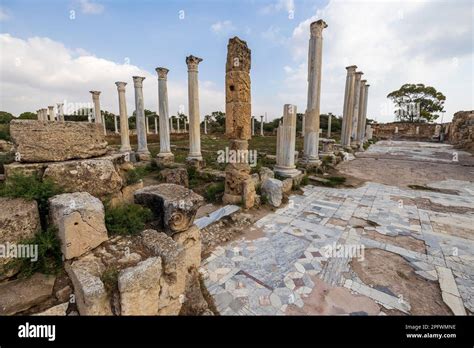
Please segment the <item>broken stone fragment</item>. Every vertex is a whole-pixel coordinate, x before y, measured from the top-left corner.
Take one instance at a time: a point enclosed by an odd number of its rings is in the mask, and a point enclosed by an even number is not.
[[[101,201],[86,192],[71,193],[58,195],[49,199],[50,213],[50,219],[52,224],[57,227],[57,231],[61,244],[61,250],[66,260],[80,256],[99,245],[108,239],[107,232],[104,220],[104,207]]]
[[[175,184],[183,186],[187,188],[189,186],[188,179],[188,174],[186,168],[167,168],[169,169],[165,169],[160,172],[161,175],[167,184],[168,183]]]
[[[95,157],[103,155],[107,152],[107,143],[105,140],[102,127],[98,124],[83,122],[54,122],[31,120],[12,120],[10,124],[10,133],[15,147],[15,151],[20,155],[19,162],[51,162],[64,161],[72,159],[82,159]]]
[[[262,194],[268,201],[268,203],[275,207],[279,207],[281,205],[282,201],[283,184],[280,180],[271,178],[268,178],[263,182],[262,187]]]
[[[193,223],[197,211],[204,201],[203,197],[184,187],[174,184],[160,184],[146,187],[135,192],[134,195],[136,203],[146,206],[152,211],[160,226],[170,235],[174,233],[187,230]]]
[[[161,257],[153,257],[139,263],[135,267],[130,267],[121,271],[118,278],[118,288],[120,293],[121,315],[158,315],[160,288],[160,281],[162,269],[161,261]]]
[[[37,316],[66,316],[66,312],[68,308],[70,302],[66,302],[52,307],[42,312],[40,312],[33,315]]]
[[[172,236],[173,240],[175,241],[184,248],[185,258],[184,256],[186,267],[188,270],[193,267],[197,269],[201,263],[201,233],[199,228],[195,224],[187,230],[182,232],[176,233]]]
[[[54,285],[56,277],[37,273],[28,278],[20,279],[0,284],[0,315],[12,315],[28,309],[42,302],[52,295]]]
[[[75,261],[70,261],[65,263],[65,269],[69,276],[73,284],[76,304],[81,315],[112,315],[110,301],[103,282],[100,278],[105,270],[105,266],[100,259],[91,254],[88,254]]]

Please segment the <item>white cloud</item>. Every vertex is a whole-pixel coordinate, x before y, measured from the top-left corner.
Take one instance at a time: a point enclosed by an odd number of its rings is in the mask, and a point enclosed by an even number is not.
[[[101,14],[104,10],[104,6],[101,4],[94,2],[90,0],[79,0],[79,1],[81,8],[82,13],[87,14]]]
[[[10,14],[9,13],[5,8],[1,7],[0,8],[0,22],[3,21],[5,21],[9,19],[10,18]]]
[[[294,0],[278,0],[276,2],[263,7],[261,10],[261,13],[266,14],[271,14],[279,11],[284,10],[289,13],[294,13],[295,9]]]
[[[273,44],[283,44],[287,41],[286,37],[282,34],[279,27],[271,26],[267,29],[267,30],[261,33],[262,38]]]
[[[226,35],[235,30],[236,29],[235,27],[230,20],[225,20],[223,21],[219,21],[211,25],[211,29],[214,33],[219,34]]]
[[[423,83],[433,86],[447,96],[445,105],[446,113],[445,120],[450,119],[453,113],[459,110],[473,109],[473,57],[471,37],[473,28],[470,0],[453,4],[447,2],[403,1],[376,2],[372,1],[333,1],[296,26],[288,43],[288,48],[293,54],[294,65],[284,67],[287,77],[284,89],[278,94],[282,97],[293,96],[302,109],[306,101],[307,75],[307,56],[310,23],[318,19],[324,19],[330,27],[324,30],[321,111],[342,114],[346,66],[356,64],[370,85],[369,96],[368,117],[384,122],[393,121],[393,116],[386,95],[406,83]]]
[[[101,109],[118,114],[118,98],[115,81],[124,81],[128,83],[126,92],[128,113],[131,115],[135,108],[132,76],[145,76],[144,91],[145,108],[155,111],[158,109],[157,92],[157,76],[155,71],[150,72],[133,65],[118,63],[94,56],[79,48],[71,49],[66,48],[62,43],[43,37],[35,37],[25,40],[6,34],[0,34],[0,44],[2,51],[0,58],[0,75],[2,79],[0,98],[0,110],[8,111],[16,115],[26,111],[34,111],[65,100],[71,108],[75,106],[80,107],[91,102],[90,90],[101,90]],[[216,110],[224,110],[225,97],[222,90],[209,81],[201,81],[200,90],[201,116]],[[169,113],[175,113],[183,105],[187,114],[187,80],[174,80],[172,72],[168,75]]]

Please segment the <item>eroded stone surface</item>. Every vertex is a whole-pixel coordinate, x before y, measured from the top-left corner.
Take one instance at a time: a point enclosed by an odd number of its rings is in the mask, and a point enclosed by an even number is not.
[[[281,205],[282,201],[283,185],[281,181],[277,179],[270,178],[263,181],[261,189],[262,190],[262,194],[267,198],[269,204],[270,204],[275,207],[279,207]]]

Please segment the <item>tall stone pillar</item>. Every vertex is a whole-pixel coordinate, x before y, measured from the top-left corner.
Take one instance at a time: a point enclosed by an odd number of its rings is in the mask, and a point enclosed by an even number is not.
[[[198,82],[198,65],[203,59],[191,55],[185,58],[188,69],[188,98],[189,120],[189,153],[187,159],[188,163],[195,165],[199,167],[203,164],[203,160],[201,152],[200,127],[199,89]]]
[[[359,90],[360,90],[359,95],[358,121],[357,128],[356,139],[356,143],[361,147],[359,148],[363,149],[364,137],[365,131],[364,116],[365,90],[365,85],[367,81],[365,80],[361,80]]]
[[[343,117],[341,135],[341,145],[344,147],[350,147],[350,139],[352,124],[353,105],[354,101],[354,96],[355,72],[358,67],[354,65],[346,67],[347,72],[346,81],[344,101],[343,112]]]
[[[49,114],[49,120],[52,121],[56,121],[56,116],[54,108],[54,106],[48,106]]]
[[[309,42],[308,69],[308,92],[307,107],[305,115],[305,127],[303,161],[309,165],[319,165],[321,162],[318,155],[319,132],[320,126],[320,105],[321,83],[322,59],[322,47],[323,39],[322,35],[323,29],[328,26],[323,20],[319,20],[310,24],[310,30],[311,34]]]
[[[64,103],[57,103],[57,107],[58,113],[57,118],[58,116],[58,121],[64,122],[65,121],[64,114]]]
[[[159,122],[160,126],[160,151],[157,155],[157,161],[160,163],[174,162],[174,156],[171,152],[170,135],[169,120],[168,102],[167,85],[167,75],[169,70],[165,68],[160,67],[155,69],[158,75],[158,83],[159,105],[159,112],[160,118]]]
[[[204,134],[207,134],[207,117],[205,117],[204,120]]]
[[[294,177],[302,173],[296,169],[295,162],[295,153],[296,131],[296,105],[285,104],[284,107],[283,121],[277,129],[277,148],[276,165],[274,168],[275,173],[283,177]]]
[[[370,86],[369,84],[365,84],[364,87],[364,96],[363,115],[363,123],[362,121],[364,132],[363,130],[362,139],[365,139],[366,136],[365,131],[365,126],[367,122],[367,115],[368,97],[368,91]],[[372,136],[371,134],[371,138],[372,140]]]
[[[114,128],[115,134],[118,134],[118,128],[117,119],[117,115],[113,115],[114,119]]]
[[[305,135],[305,114],[303,114],[302,117],[302,127],[301,134],[303,138]]]
[[[120,125],[121,143],[120,152],[129,152],[132,150],[130,145],[129,132],[128,116],[126,104],[125,90],[126,82],[115,82],[118,91],[119,103]],[[99,113],[99,119],[100,117],[100,111]],[[97,123],[97,116],[96,121]]]
[[[264,136],[263,123],[263,116],[264,118],[263,114],[261,117],[260,115],[261,120],[260,125],[260,135],[263,136]]]
[[[177,121],[177,133],[180,133],[180,118],[178,117],[176,121]]]
[[[143,84],[144,77],[137,76],[133,76],[135,95],[136,126],[137,138],[137,159],[141,161],[146,161],[151,159],[147,144],[146,119],[144,109]]]
[[[90,92],[92,95],[93,105],[94,105],[93,109],[94,113],[95,123],[102,123],[102,121],[99,96],[100,96],[101,92],[99,91],[90,91]]]
[[[172,117],[170,117],[169,120],[169,128],[171,133],[172,133],[174,132],[173,125]]]
[[[351,146],[354,150],[355,149],[359,147],[359,145],[356,140],[357,138],[358,128],[357,130],[358,124],[359,113],[360,93],[360,86],[361,78],[363,74],[363,72],[355,72],[354,92],[353,115],[352,121],[351,140]]]
[[[331,136],[331,127],[332,117],[332,113],[329,113],[328,116],[328,125],[327,134],[327,138],[330,138]]]
[[[252,136],[255,136],[255,117],[253,116],[251,116],[251,130]]]
[[[158,118],[156,117],[154,117],[154,134],[157,135],[158,133]]]
[[[248,153],[248,141],[251,137],[251,88],[250,74],[251,62],[251,52],[245,41],[241,40],[237,37],[230,39],[227,47],[226,76],[226,116],[225,120],[226,130],[226,135],[229,139],[230,143],[230,151],[234,153]],[[232,162],[229,157],[229,162],[226,167],[225,191],[223,198],[223,204],[238,204],[242,203],[245,208],[249,208],[253,206],[255,201],[255,187],[250,174],[250,166],[248,162],[237,160]]]
[[[43,108],[41,109],[42,113],[43,117],[42,115],[44,121],[49,121],[48,113],[48,109],[47,108]]]

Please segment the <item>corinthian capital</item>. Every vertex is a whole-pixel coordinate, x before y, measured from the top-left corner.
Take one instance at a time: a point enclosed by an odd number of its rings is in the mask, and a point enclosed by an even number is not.
[[[191,55],[187,57],[186,58],[186,63],[188,67],[188,71],[196,71],[198,70],[198,66],[199,64],[203,59]]]
[[[310,28],[311,36],[313,37],[317,37],[321,38],[323,29],[328,27],[328,25],[323,20],[319,20],[312,23],[311,22]]]
[[[167,75],[169,71],[169,69],[163,67],[159,67],[155,69],[158,75],[158,78],[161,79],[167,79]]]

